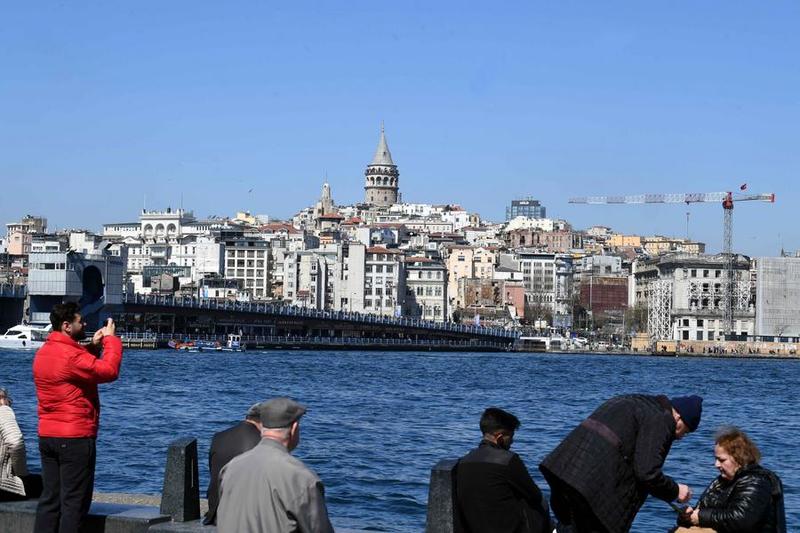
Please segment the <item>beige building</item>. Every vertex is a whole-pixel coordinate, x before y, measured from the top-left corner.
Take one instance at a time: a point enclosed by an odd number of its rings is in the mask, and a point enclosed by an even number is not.
[[[448,248],[446,264],[448,281],[447,291],[448,297],[448,313],[452,314],[455,309],[464,307],[465,303],[459,296],[459,279],[490,279],[494,276],[497,253],[495,247],[477,247],[456,245]]]
[[[613,234],[607,239],[606,244],[612,247],[642,247],[642,238],[637,235],[633,235]]]

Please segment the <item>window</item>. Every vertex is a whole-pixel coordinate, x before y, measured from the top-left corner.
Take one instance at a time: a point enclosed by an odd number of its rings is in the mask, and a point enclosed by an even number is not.
[[[683,319],[683,323],[682,321],[684,327],[688,327],[689,325],[689,319]]]
[[[380,273],[384,272],[383,271],[383,265],[376,265],[376,267],[375,272]]]
[[[370,299],[365,299],[364,304],[365,307],[372,307],[372,300]]]
[[[696,340],[701,341],[703,340],[703,331],[697,331],[696,334]]]
[[[691,277],[697,277],[697,271],[696,269],[692,269],[691,272]]]
[[[702,319],[698,319],[697,322],[697,327],[703,327],[704,325],[704,320]],[[698,339],[701,340],[703,339]]]
[[[707,269],[703,271],[703,277],[707,278],[708,276],[709,278],[709,269],[708,271]]]
[[[435,296],[441,296],[442,294],[442,287],[435,287]]]
[[[384,270],[388,273],[392,273],[393,271],[393,265],[386,265],[386,270]]]
[[[365,270],[365,272],[371,272],[373,271],[372,266],[373,265],[366,265]]]

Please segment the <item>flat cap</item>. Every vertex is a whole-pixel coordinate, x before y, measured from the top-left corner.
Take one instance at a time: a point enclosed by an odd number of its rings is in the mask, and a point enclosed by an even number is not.
[[[263,427],[268,428],[280,428],[287,427],[304,415],[308,411],[306,407],[289,398],[283,397],[280,397],[271,399],[260,404],[260,421]]]

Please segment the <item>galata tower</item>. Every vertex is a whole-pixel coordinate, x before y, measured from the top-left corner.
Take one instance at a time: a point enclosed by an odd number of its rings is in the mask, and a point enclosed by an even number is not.
[[[372,161],[365,169],[365,202],[370,205],[381,206],[390,206],[398,202],[399,188],[399,171],[393,161],[387,143],[383,124],[381,124],[381,131],[378,146]]]

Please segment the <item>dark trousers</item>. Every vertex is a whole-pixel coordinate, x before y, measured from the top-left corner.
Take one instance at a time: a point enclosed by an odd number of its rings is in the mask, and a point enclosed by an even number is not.
[[[597,519],[589,505],[581,494],[568,485],[557,480],[548,479],[551,489],[551,506],[559,522],[557,529],[558,533],[607,533],[607,529]]]
[[[24,496],[6,491],[0,489],[0,501],[18,501],[37,498],[41,495],[42,489],[42,477],[38,474],[28,474],[30,475],[20,477],[23,483],[25,494]]]
[[[34,530],[38,533],[77,533],[81,522],[88,512],[91,503],[94,480],[96,453],[96,442],[94,438],[62,438],[40,437],[39,446],[42,463],[43,491],[38,504]]]

